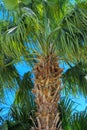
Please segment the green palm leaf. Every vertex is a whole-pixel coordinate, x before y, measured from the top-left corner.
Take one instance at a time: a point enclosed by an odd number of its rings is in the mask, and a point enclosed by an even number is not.
[[[86,86],[87,82],[87,81],[85,77],[87,73],[87,68],[86,63],[80,63],[76,65],[75,65],[66,71],[63,75],[63,80],[65,85],[68,86],[69,89],[73,91],[72,92],[75,94],[78,94],[78,92],[82,92],[86,97],[87,93],[87,84]]]
[[[70,99],[68,97],[64,97],[64,98],[60,100],[60,105],[59,103],[60,107],[60,113],[62,114],[60,114],[62,121],[62,125],[64,130],[72,130],[71,127],[71,121],[70,121],[73,115],[73,113],[75,110],[75,106],[76,104]]]
[[[8,130],[7,122],[4,122],[4,124],[0,126],[0,130]]]
[[[87,121],[87,109],[84,109],[86,110],[79,113],[75,113],[73,116],[73,118],[71,126],[72,126],[72,130],[74,129],[77,130],[86,130],[87,126],[86,119]]]
[[[15,0],[13,5],[13,1],[11,0],[3,0],[5,3],[5,5],[7,9],[12,9],[10,10],[18,8],[19,0]]]

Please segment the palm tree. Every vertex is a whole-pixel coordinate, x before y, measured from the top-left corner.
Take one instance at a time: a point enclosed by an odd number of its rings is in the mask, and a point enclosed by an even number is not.
[[[17,95],[16,100],[16,104],[13,104],[11,108],[10,107],[10,112],[8,115],[8,119],[6,122],[5,120],[2,126],[0,126],[0,129],[5,130],[5,129],[12,130],[10,129],[17,130],[31,130],[32,125],[33,127],[33,123],[29,118],[29,114],[32,112],[34,112],[35,109],[32,109],[28,106],[29,105],[32,106],[32,102],[30,103],[26,101],[27,102],[27,106],[25,102],[22,102],[21,105],[17,98],[20,97],[21,99],[21,96],[19,95]],[[75,112],[75,108],[77,104],[73,102],[70,98],[65,97],[61,99],[59,105],[60,112],[61,114],[62,126],[64,130],[72,130],[74,129],[79,130],[77,129],[83,130],[81,129],[85,130],[87,126],[86,120],[87,118],[87,114],[86,110],[87,110],[86,108],[85,111],[81,112]],[[12,119],[13,117],[13,121],[11,120],[9,120],[11,118]],[[34,117],[34,113],[31,113],[33,114],[32,117],[33,115]],[[24,92],[23,95],[25,95]],[[27,99],[31,100],[28,98],[27,98]],[[9,118],[9,116],[10,114],[10,118]],[[34,118],[35,120],[35,117]]]
[[[72,5],[69,0],[54,0],[56,1],[50,0],[52,1],[46,0],[36,1],[34,0],[27,2],[27,0],[15,1],[14,6],[13,3],[9,0],[4,0],[5,4],[7,8],[12,10],[11,13],[11,17],[7,17],[9,16],[9,10],[6,15],[4,16],[8,18],[7,21],[7,25],[4,21],[4,25],[2,29],[1,27],[0,37],[1,37],[0,41],[0,45],[3,53],[4,54],[9,57],[10,55],[12,58],[12,63],[16,63],[20,61],[21,61],[22,57],[27,60],[29,60],[30,64],[32,64],[35,77],[34,82],[34,88],[32,91],[35,95],[36,98],[35,101],[37,105],[37,111],[36,113],[37,125],[31,129],[42,130],[62,130],[62,127],[60,119],[60,113],[58,109],[58,103],[60,100],[60,93],[62,89],[62,84],[61,77],[63,69],[61,69],[59,65],[59,61],[61,60],[67,63],[73,65],[73,64],[84,63],[84,60],[86,60],[86,52],[87,44],[86,46],[87,20],[87,6],[85,1],[79,2],[75,5]],[[9,64],[6,65],[9,66]]]

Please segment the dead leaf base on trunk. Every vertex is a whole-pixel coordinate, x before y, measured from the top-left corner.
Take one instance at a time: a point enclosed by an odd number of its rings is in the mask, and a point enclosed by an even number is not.
[[[35,79],[35,85],[33,90],[32,91],[35,95],[36,98],[35,101],[37,105],[37,109],[36,116],[38,126],[33,130],[62,130],[61,125],[60,119],[60,115],[58,111],[58,101],[60,100],[61,82],[61,73],[63,69],[60,69],[57,60],[58,62],[58,58],[54,55],[50,55],[44,58],[41,58],[39,63],[37,63],[34,69]]]

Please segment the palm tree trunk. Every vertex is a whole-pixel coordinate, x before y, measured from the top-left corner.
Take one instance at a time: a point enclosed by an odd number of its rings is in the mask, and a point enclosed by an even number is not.
[[[57,60],[58,62],[58,58],[54,55],[52,54],[44,58],[41,58],[39,63],[37,63],[34,69],[35,77],[35,86],[33,90],[32,90],[36,97],[36,99],[35,101],[37,105],[37,110],[36,114],[37,124],[38,124],[37,128],[34,129],[37,130],[62,130],[61,125],[60,118],[60,114],[58,110],[58,102],[60,99],[61,83],[61,79],[60,81],[62,69],[60,69]]]

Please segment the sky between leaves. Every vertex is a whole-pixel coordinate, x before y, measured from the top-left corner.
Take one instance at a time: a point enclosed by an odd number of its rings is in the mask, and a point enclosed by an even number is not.
[[[87,99],[84,98],[83,95],[79,94],[81,95],[79,95],[76,97],[75,97],[71,95],[70,96],[71,99],[75,102],[77,107],[76,108],[77,111],[81,111],[85,109],[87,106]],[[16,64],[15,66],[19,73],[21,77],[27,72],[31,70],[31,68],[27,65],[25,61],[24,62]],[[7,106],[9,106],[12,104],[14,100],[15,95],[15,91],[10,90],[9,92],[8,88],[6,91],[5,89],[5,96],[6,94],[5,98]],[[64,72],[65,71],[69,68],[68,67],[66,64],[63,63],[59,65],[61,66],[59,67],[64,68]],[[5,111],[1,114],[4,114],[8,112],[9,108],[10,107],[8,107],[7,111]],[[0,20],[2,18],[2,14],[0,11]],[[72,3],[74,3],[74,0],[71,0]],[[62,94],[62,98],[64,95],[65,94]],[[2,0],[0,0],[1,3]]]

